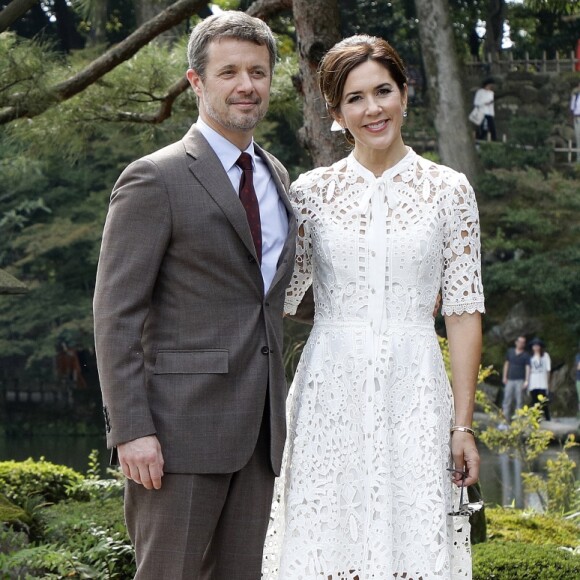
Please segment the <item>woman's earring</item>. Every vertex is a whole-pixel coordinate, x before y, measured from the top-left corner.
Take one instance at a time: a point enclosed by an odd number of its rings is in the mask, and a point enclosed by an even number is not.
[[[335,120],[334,119],[330,129],[332,132],[343,131],[344,131],[344,128]]]
[[[403,113],[403,117],[406,118],[407,118],[408,115],[407,110],[404,110]]]

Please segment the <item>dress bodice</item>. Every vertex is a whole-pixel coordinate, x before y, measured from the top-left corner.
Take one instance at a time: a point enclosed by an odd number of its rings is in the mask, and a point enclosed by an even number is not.
[[[286,312],[294,313],[308,287],[313,284],[317,320],[370,323],[377,334],[396,325],[432,323],[432,314],[438,291],[442,292],[442,310],[445,315],[484,310],[480,268],[479,218],[474,192],[463,174],[425,159],[409,148],[404,158],[377,178],[351,155],[329,167],[315,169],[300,176],[291,188],[290,195],[299,227],[296,268],[286,298]]]

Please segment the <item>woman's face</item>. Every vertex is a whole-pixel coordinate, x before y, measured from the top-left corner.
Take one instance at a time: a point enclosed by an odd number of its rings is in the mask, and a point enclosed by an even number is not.
[[[359,65],[348,74],[345,84],[339,111],[335,114],[336,119],[341,125],[349,130],[355,140],[355,149],[387,150],[393,147],[397,148],[403,146],[401,132],[403,117],[407,102],[407,90],[401,91],[388,70],[380,62],[369,60]]]
[[[533,353],[536,354],[540,354],[541,350],[541,346],[538,344],[533,344],[532,347]]]

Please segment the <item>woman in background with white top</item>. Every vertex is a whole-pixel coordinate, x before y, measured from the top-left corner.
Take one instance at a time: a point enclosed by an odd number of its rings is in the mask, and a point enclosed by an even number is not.
[[[489,132],[492,141],[496,141],[497,137],[494,118],[495,114],[494,109],[494,78],[487,78],[482,83],[482,87],[477,90],[474,97],[474,107],[480,107],[483,111],[485,116],[482,122],[476,129],[476,139],[481,140],[486,140]]]
[[[549,402],[548,398],[549,394],[549,380],[551,369],[551,360],[549,355],[545,350],[545,345],[543,341],[538,338],[534,338],[530,343],[532,350],[532,355],[530,361],[530,372],[528,388],[533,405],[540,402],[539,397],[542,396],[546,398],[541,402],[546,421],[550,420]]]

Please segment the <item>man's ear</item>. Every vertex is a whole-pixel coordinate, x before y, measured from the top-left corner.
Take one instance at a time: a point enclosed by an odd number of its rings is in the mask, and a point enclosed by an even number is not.
[[[193,90],[198,97],[200,97],[202,90],[203,82],[201,78],[196,71],[192,69],[187,69],[186,76]]]

